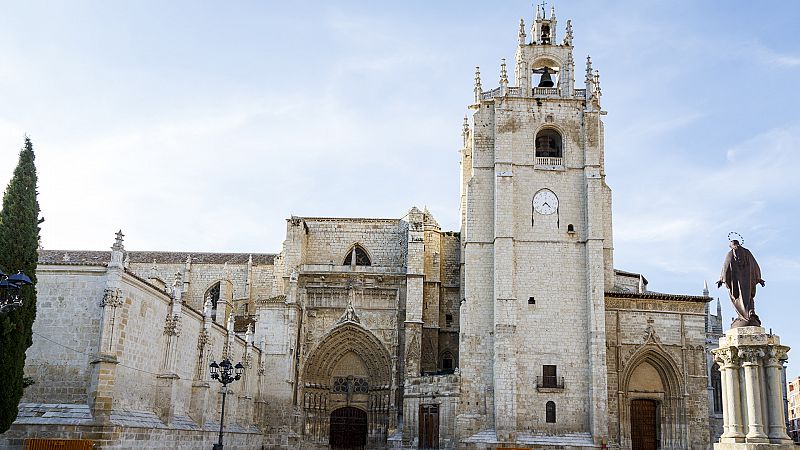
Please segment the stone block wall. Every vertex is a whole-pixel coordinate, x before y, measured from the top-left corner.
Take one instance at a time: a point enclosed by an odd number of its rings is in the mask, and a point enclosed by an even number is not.
[[[263,360],[260,349],[221,326],[206,321],[200,312],[178,304],[158,286],[152,285],[131,273],[115,271],[102,265],[41,264],[37,272],[39,279],[38,318],[34,325],[34,344],[29,350],[25,373],[35,380],[35,388],[27,390],[20,406],[21,413],[11,430],[0,438],[0,445],[17,446],[27,437],[91,438],[99,440],[100,448],[157,448],[154,439],[177,448],[191,448],[199,442],[211,444],[219,425],[221,385],[210,379],[207,366],[211,359],[220,360],[225,352],[234,363],[242,361],[246,368],[243,378],[230,386],[226,406],[226,428],[230,428],[233,447],[242,448],[262,442],[257,426],[265,421],[255,414],[255,403],[263,394]],[[118,307],[100,306],[106,299],[110,282],[120,290]],[[94,395],[108,399],[108,403],[94,405]],[[111,414],[98,415],[103,409],[107,404]]]
[[[710,298],[657,294],[606,293],[606,331],[609,408],[609,445],[628,449],[631,444],[630,400],[635,399],[653,400],[659,404],[661,430],[659,434],[662,448],[706,448],[709,442],[709,424],[705,344],[705,304]]]
[[[100,332],[99,303],[103,297],[105,285],[105,267],[85,267],[47,265],[37,267],[37,317],[33,327],[33,345],[27,350],[25,374],[33,379],[34,384],[26,388],[22,402],[75,403],[85,403],[87,399],[87,382],[90,372],[88,368],[90,355],[97,352]]]

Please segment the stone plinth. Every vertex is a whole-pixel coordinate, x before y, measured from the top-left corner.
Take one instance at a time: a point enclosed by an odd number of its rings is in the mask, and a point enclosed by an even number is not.
[[[782,387],[782,373],[789,348],[781,345],[779,336],[765,333],[764,328],[751,326],[729,329],[720,340],[719,348],[712,351],[716,361],[720,368],[723,394],[723,416],[724,430],[719,442],[714,444],[715,450],[745,450],[790,449],[795,447],[786,432]]]

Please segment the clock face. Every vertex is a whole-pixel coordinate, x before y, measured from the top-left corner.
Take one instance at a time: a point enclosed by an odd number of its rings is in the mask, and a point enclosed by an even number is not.
[[[555,213],[558,209],[558,198],[553,192],[547,189],[543,189],[536,193],[533,199],[533,207],[536,212],[543,215],[547,215]]]

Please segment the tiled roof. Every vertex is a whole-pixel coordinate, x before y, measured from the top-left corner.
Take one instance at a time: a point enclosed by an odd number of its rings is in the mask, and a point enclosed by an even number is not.
[[[638,293],[623,291],[615,289],[605,291],[605,297],[618,298],[647,299],[662,300],[672,300],[698,302],[708,302],[713,299],[710,297],[689,295],[661,293],[659,292],[647,291],[643,293]]]
[[[190,256],[193,264],[246,264],[252,255],[254,265],[270,265],[274,263],[275,254],[255,253],[223,253],[189,252],[139,251],[130,251],[125,253],[132,263],[152,263],[155,259],[156,263],[169,264],[185,263]],[[61,250],[40,250],[39,255],[39,264],[74,264],[105,265],[111,260],[111,251]]]
[[[648,282],[647,280],[642,274],[638,273],[630,272],[618,269],[614,269],[615,274],[621,276],[631,277],[636,278],[642,277],[644,283],[647,284]]]

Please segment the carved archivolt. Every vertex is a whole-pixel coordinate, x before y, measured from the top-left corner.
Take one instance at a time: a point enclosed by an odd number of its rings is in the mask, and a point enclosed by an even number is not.
[[[678,366],[668,354],[657,347],[651,346],[641,348],[637,351],[624,363],[624,367],[620,379],[620,390],[624,392],[628,392],[628,384],[635,369],[643,362],[647,362],[658,372],[667,395],[676,394],[682,392]]]
[[[330,383],[334,368],[341,359],[350,352],[355,353],[364,363],[368,371],[371,385],[378,389],[388,389],[391,382],[391,359],[388,352],[378,339],[371,333],[354,322],[346,322],[335,327],[314,349],[305,363],[304,380],[306,385],[325,386]]]

